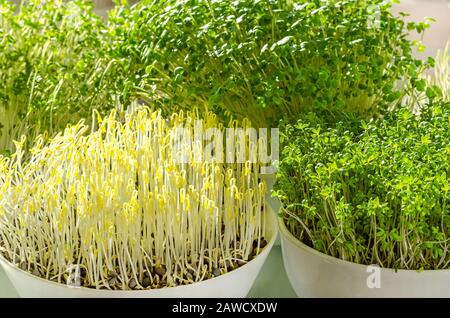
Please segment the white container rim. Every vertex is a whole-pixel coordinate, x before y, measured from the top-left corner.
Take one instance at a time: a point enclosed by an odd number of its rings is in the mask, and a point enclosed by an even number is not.
[[[277,234],[276,225],[273,225],[273,229],[268,231],[267,235],[271,235],[270,241],[268,241],[266,245],[255,258],[243,265],[224,274],[215,277],[185,285],[181,285],[174,287],[168,287],[148,289],[138,290],[119,290],[99,289],[80,286],[81,287],[72,287],[67,285],[42,278],[43,277],[36,276],[16,266],[6,259],[5,259],[0,252],[0,261],[13,270],[20,272],[33,279],[58,287],[64,287],[70,289],[74,289],[102,293],[121,293],[125,292],[129,293],[136,292],[147,292],[167,290],[175,291],[184,289],[188,287],[195,287],[207,283],[214,282],[220,278],[225,278],[240,272],[245,271],[248,264],[261,258],[271,249],[277,238]],[[269,207],[266,211],[268,218],[265,222],[276,222],[272,209]]]

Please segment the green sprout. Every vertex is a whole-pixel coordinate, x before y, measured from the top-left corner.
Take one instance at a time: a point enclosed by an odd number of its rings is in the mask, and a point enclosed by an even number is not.
[[[45,134],[50,137],[64,128],[67,124],[76,123],[83,118],[89,119],[94,108],[103,113],[112,108],[119,109],[129,101],[130,90],[122,76],[124,62],[111,57],[109,29],[104,21],[94,13],[92,1],[82,0],[70,1],[56,0],[36,1],[38,0],[25,1],[18,7],[8,1],[0,0],[0,9],[0,95],[0,152],[7,155],[14,151],[14,140],[19,140],[24,133],[28,136],[27,140],[32,141],[38,134]]]
[[[373,116],[398,103],[408,91],[397,86],[399,81],[413,81],[419,76],[424,63],[414,59],[411,53],[416,43],[407,39],[407,33],[414,31],[423,33],[428,23],[405,23],[402,17],[396,17],[391,12],[389,2],[380,0],[304,1],[271,0],[267,1],[239,0],[235,1],[189,0],[144,1],[129,9],[120,7],[110,15],[118,40],[114,51],[129,59],[136,80],[135,85],[156,92],[154,97],[169,114],[173,107],[188,108],[201,105],[225,116],[249,117],[256,126],[276,125],[279,119],[296,118],[302,111],[313,109],[333,114],[334,109],[358,112],[366,116]]]
[[[286,125],[282,137],[283,151],[274,193],[281,200],[283,217],[286,225],[295,236],[310,246],[324,253],[345,260],[361,264],[377,264],[383,267],[399,269],[445,269],[450,265],[450,147],[448,142],[450,138],[450,103],[435,100],[424,108],[420,116],[414,115],[410,110],[400,109],[387,114],[383,119],[348,124],[343,122],[332,128],[317,124],[311,124],[300,120],[296,124]]]

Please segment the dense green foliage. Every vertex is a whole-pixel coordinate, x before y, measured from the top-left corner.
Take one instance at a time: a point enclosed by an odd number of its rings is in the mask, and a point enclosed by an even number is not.
[[[93,109],[105,114],[111,108],[122,109],[135,99],[141,99],[169,114],[180,108],[189,110],[195,107],[213,110],[225,119],[249,117],[255,126],[272,126],[284,119],[282,153],[276,193],[282,201],[285,220],[292,233],[319,251],[354,262],[400,268],[446,268],[450,263],[448,244],[450,225],[447,193],[450,189],[449,141],[450,106],[444,103],[450,99],[449,55],[447,51],[422,63],[411,56],[416,43],[407,39],[409,32],[423,33],[428,23],[408,23],[391,13],[389,1],[378,0],[234,0],[145,0],[130,8],[124,0],[111,12],[108,23],[94,14],[92,1],[34,0],[18,8],[4,0],[0,1],[0,154],[15,150],[13,142],[25,133],[30,141],[40,133],[53,135],[70,123],[85,119],[90,122]],[[423,69],[438,65],[433,80],[425,78]],[[431,105],[417,118],[408,109],[416,110],[423,104]]]
[[[63,5],[61,1],[33,1],[28,5],[23,5],[15,15],[15,6],[2,0],[0,23],[0,79],[2,84],[0,88],[0,111],[1,115],[0,150],[12,149],[12,140],[17,139],[25,132],[31,137],[41,129],[53,131],[62,128],[71,120],[77,121],[89,112],[90,105],[98,103],[102,93],[96,90],[96,85],[100,79],[96,64],[102,51],[96,49],[102,45],[102,36],[99,30],[100,20],[89,9],[90,5],[78,1]]]
[[[396,110],[381,120],[348,124],[342,123],[333,128],[326,128],[300,121],[293,125],[287,125],[283,137],[282,160],[280,164],[275,193],[280,199],[283,206],[282,213],[291,232],[305,243],[324,253],[346,260],[363,264],[378,264],[384,267],[411,269],[435,269],[448,268],[450,261],[449,239],[450,235],[450,105],[435,101],[418,117],[405,109]]]
[[[379,0],[307,1],[270,0],[266,1],[239,0],[235,1],[183,0],[144,1],[130,8],[125,1],[121,1],[106,22],[94,14],[92,2],[87,0],[65,1],[61,0],[31,1],[17,8],[8,1],[0,0],[0,138],[0,152],[15,150],[12,142],[25,133],[31,141],[39,132],[52,135],[70,123],[78,122],[82,118],[90,119],[93,108],[103,113],[111,108],[125,108],[131,100],[139,98],[170,113],[176,109],[209,108],[226,117],[249,117],[256,126],[275,125],[280,118],[295,118],[306,109],[328,116],[336,109],[354,111],[371,116],[396,103],[412,89],[423,84],[418,78],[423,65],[410,56],[414,43],[406,39],[408,29],[421,32],[427,27],[426,23],[407,23],[390,13],[390,5]],[[403,80],[405,90],[396,90],[398,80]]]
[[[405,38],[409,31],[423,32],[428,23],[406,23],[391,13],[389,2],[378,0],[363,1],[359,0],[305,1],[272,0],[264,1],[243,0],[229,1],[197,0],[175,0],[154,1],[144,0],[135,8],[128,10],[118,9],[112,17],[118,36],[122,36],[123,41],[117,41],[117,52],[129,57],[134,71],[143,87],[158,86],[156,97],[169,109],[174,105],[190,108],[194,105],[207,107],[242,117],[247,116],[258,126],[274,124],[281,118],[294,118],[306,108],[322,108],[329,112],[335,108],[357,111],[366,115],[373,115],[386,108],[401,97],[408,90],[395,90],[398,79],[411,79],[414,84],[422,63],[412,58],[411,53],[414,43]]]
[[[22,134],[26,134],[31,142],[37,134],[48,132],[50,136],[61,130],[69,123],[75,123],[84,118],[90,118],[93,108],[102,111],[126,104],[130,97],[127,74],[124,69],[128,64],[127,60],[116,59],[111,44],[110,30],[105,22],[93,12],[93,1],[81,0],[67,2],[60,0],[30,1],[18,7],[5,0],[0,0],[0,80],[2,84],[0,88],[0,153],[14,149],[13,140],[18,140]]]

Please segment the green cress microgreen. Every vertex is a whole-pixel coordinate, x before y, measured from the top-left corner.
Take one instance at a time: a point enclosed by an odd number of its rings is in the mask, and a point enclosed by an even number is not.
[[[282,135],[282,156],[274,192],[282,202],[282,215],[290,231],[303,242],[326,254],[359,264],[377,264],[383,267],[406,269],[439,269],[448,268],[450,261],[449,243],[450,231],[450,145],[450,104],[437,100],[428,104],[419,117],[405,108],[388,113],[382,120],[360,121],[358,125],[341,122],[332,128],[318,124],[312,124],[301,120],[294,124],[289,124],[284,127]]]

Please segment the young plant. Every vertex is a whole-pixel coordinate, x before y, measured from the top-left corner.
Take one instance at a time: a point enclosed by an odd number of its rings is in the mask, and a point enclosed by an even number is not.
[[[70,1],[56,0],[36,1],[38,0],[25,1],[18,7],[8,1],[0,0],[0,80],[2,84],[0,88],[0,153],[11,153],[14,149],[14,140],[20,140],[22,134],[27,134],[29,140],[33,140],[38,134],[46,133],[50,136],[64,128],[69,123],[76,123],[83,118],[89,118],[94,108],[104,113],[110,106],[118,108],[123,104],[127,104],[130,90],[122,76],[123,61],[112,59],[109,48],[110,36],[107,25],[94,13],[92,1],[82,0]]]
[[[243,265],[259,254],[265,244],[265,183],[259,179],[259,164],[248,162],[244,164],[229,164],[200,156],[208,150],[208,140],[195,139],[194,126],[200,123],[204,128],[221,127],[216,116],[209,113],[202,119],[193,113],[177,113],[166,119],[160,112],[147,109],[138,109],[126,115],[124,122],[117,120],[115,113],[103,119],[98,119],[98,128],[87,135],[89,127],[82,122],[68,128],[43,147],[43,138],[38,138],[27,161],[23,160],[23,140],[16,144],[17,150],[10,159],[0,156],[0,253],[8,260],[22,269],[49,280],[61,283],[71,283],[69,269],[78,268],[81,274],[79,285],[99,289],[125,290],[170,287],[197,282],[223,274]],[[236,145],[248,153],[253,145],[236,138]],[[184,128],[186,138],[177,139],[179,128]]]
[[[436,57],[434,65],[433,74],[428,77],[428,81],[431,85],[435,87],[436,95],[446,101],[450,101],[450,56],[449,51],[450,45],[450,41],[448,41],[445,48],[443,50],[439,50]]]
[[[287,226],[298,239],[321,252],[345,260],[361,264],[377,264],[383,267],[402,269],[446,269],[450,264],[450,166],[449,161],[450,149],[448,141],[450,137],[450,104],[436,101],[423,110],[419,117],[404,108],[385,115],[385,119],[367,122],[360,121],[358,125],[342,123],[333,128],[326,128],[300,121],[294,125],[286,125],[282,138],[283,149],[275,192],[282,204],[282,215]]]
[[[450,43],[449,41],[444,49],[445,50],[438,50],[436,58],[428,57],[427,62],[429,69],[423,71],[418,78],[407,84],[408,88],[407,91],[408,93],[403,96],[402,105],[408,108],[417,114],[420,114],[422,108],[428,104],[438,101],[450,101],[450,57],[448,50]]]
[[[389,2],[380,0],[304,1],[271,0],[267,1],[240,0],[234,1],[202,1],[182,0],[144,1],[131,9],[119,8],[109,16],[118,38],[115,51],[129,58],[140,87],[156,88],[156,98],[169,113],[172,108],[181,105],[188,109],[193,105],[203,105],[222,114],[250,118],[256,126],[276,125],[280,118],[297,118],[298,114],[306,109],[321,109],[326,113],[332,113],[336,108],[359,112],[368,116],[376,114],[399,100],[406,91],[396,88],[398,80],[414,81],[420,72],[423,63],[413,58],[411,52],[414,44],[405,37],[411,31],[423,32],[427,23],[405,23],[401,17],[392,16]]]

